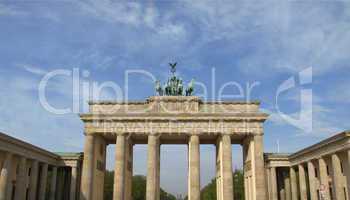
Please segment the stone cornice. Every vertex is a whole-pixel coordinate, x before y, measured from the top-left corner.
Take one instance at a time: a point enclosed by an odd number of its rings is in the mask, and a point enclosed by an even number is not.
[[[326,146],[331,145],[342,140],[346,140],[346,143],[349,143],[350,137],[350,133],[349,131],[345,131],[331,137],[324,140],[320,142],[308,147],[296,152],[291,155],[290,154],[290,159],[293,159],[302,155],[317,151],[320,149],[321,149]]]
[[[80,118],[85,122],[94,121],[103,121],[107,120],[116,121],[167,121],[171,120],[184,121],[248,121],[257,121],[262,122],[267,119],[268,115],[264,113],[173,113],[175,114],[169,113],[130,113],[108,114],[93,114],[89,113],[87,114],[80,114]]]
[[[30,160],[36,160],[40,162],[45,163],[56,166],[75,166],[72,164],[67,165],[67,163],[74,163],[81,162],[83,158],[83,153],[54,153],[33,145],[23,141],[0,132],[0,150],[3,151],[12,153],[15,156],[20,156]]]
[[[331,155],[331,154],[343,151],[350,150],[350,131],[344,131],[329,138],[322,141],[292,154],[283,154],[267,153],[264,155],[267,166],[279,166],[279,164],[284,163],[279,167],[283,167],[287,164],[283,161],[288,161],[290,166],[294,166],[303,163],[305,163],[311,160],[318,159],[325,156]]]
[[[289,153],[264,153],[264,158],[267,160],[288,160],[290,155],[292,154]]]
[[[125,102],[117,101],[89,101],[88,104],[91,105],[143,105],[148,103],[144,101],[129,101]],[[250,102],[242,101],[207,101],[205,102],[199,101],[200,104],[207,104],[214,105],[212,104],[221,105],[219,104],[228,105],[260,105],[260,101],[248,101]],[[174,100],[173,102],[179,102]],[[169,99],[168,102],[171,102]]]
[[[173,102],[188,102],[195,101],[200,103],[201,104],[214,104],[221,105],[219,104],[232,105],[244,105],[242,104],[249,105],[251,104],[256,105],[260,105],[260,101],[255,100],[249,101],[202,101],[199,97],[195,96],[152,96],[148,98],[147,97],[146,101],[138,100],[117,101],[88,101],[89,105],[142,105],[147,104],[154,101]]]
[[[289,155],[291,154],[283,153],[264,153],[264,157],[266,165],[266,168],[277,167],[288,167],[290,166]]]
[[[50,164],[56,165],[58,160],[60,159],[60,157],[54,153],[50,152],[38,147],[5,134],[0,132],[0,150],[11,152],[15,155],[17,155],[25,157],[30,159],[34,159],[42,162],[46,162]]]
[[[248,105],[252,104],[256,105],[260,105],[260,101],[248,101],[250,102],[244,101],[209,101],[207,102],[202,102],[202,104],[214,104],[221,105],[219,104],[229,105],[227,104],[234,105]]]

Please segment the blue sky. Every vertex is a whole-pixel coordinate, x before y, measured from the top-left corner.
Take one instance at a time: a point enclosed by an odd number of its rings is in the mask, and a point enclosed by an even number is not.
[[[267,152],[277,151],[276,141],[280,140],[280,152],[292,152],[307,146],[340,131],[349,129],[350,83],[350,5],[349,1],[217,1],[139,1],[130,2],[101,0],[97,1],[27,1],[0,1],[0,97],[0,131],[53,151],[82,151],[83,143],[83,127],[77,113],[59,115],[53,114],[44,109],[39,100],[38,86],[43,77],[49,72],[57,69],[68,70],[78,69],[82,77],[81,82],[101,82],[112,81],[120,86],[125,97],[125,71],[130,70],[144,70],[164,81],[168,75],[168,62],[177,61],[179,74],[187,81],[194,78],[208,87],[208,99],[217,99],[219,89],[224,84],[233,81],[243,86],[249,83],[259,83],[252,93],[252,99],[261,100],[262,111],[272,114],[265,124],[265,148]],[[174,193],[186,193],[186,146],[164,146],[162,149],[161,186]],[[276,96],[278,88],[287,80],[293,77],[300,83],[299,73],[306,69],[312,69],[312,82],[305,85],[299,85],[281,93],[277,104],[281,112],[286,113],[291,117],[296,117],[302,105],[306,105],[309,101],[301,98],[301,91],[312,90],[312,107],[306,111],[308,119],[302,120],[299,124],[312,120],[312,130],[298,129],[279,115],[276,106]],[[50,80],[47,89],[47,96],[49,103],[58,108],[72,107],[72,78],[61,76]],[[136,74],[130,76],[128,98],[142,100],[154,94],[152,80],[147,76]],[[214,176],[214,146],[203,146],[201,153],[202,187]],[[135,173],[145,174],[146,146],[137,146],[135,150]],[[234,147],[234,166],[240,168],[242,160],[239,147]],[[115,94],[107,90],[102,94],[105,99],[116,99]],[[85,98],[81,98],[79,112],[87,112]],[[237,94],[236,88],[228,87],[224,90],[224,94]],[[113,153],[108,158],[108,167],[113,168]],[[210,86],[215,76],[215,88]]]

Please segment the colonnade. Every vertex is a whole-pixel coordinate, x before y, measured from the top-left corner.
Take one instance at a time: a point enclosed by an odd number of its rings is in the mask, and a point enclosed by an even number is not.
[[[105,162],[106,143],[104,138],[100,135],[96,134],[86,134],[81,193],[81,200],[89,200],[102,198],[103,189],[99,183],[103,182],[104,176],[97,164]],[[115,170],[113,200],[131,200],[132,161],[134,143],[131,136],[124,134],[116,134],[115,159]],[[218,136],[214,143],[216,146],[216,164],[217,172],[216,176],[217,188],[217,200],[234,200],[233,189],[232,148],[232,142],[231,135],[227,135],[223,134]],[[160,135],[152,134],[148,134],[147,139],[148,150],[147,157],[147,175],[146,200],[159,200],[160,196],[160,147],[162,139]],[[201,134],[194,134],[187,136],[188,150],[188,200],[200,200],[200,154]],[[251,144],[249,149],[252,162],[250,168],[255,170],[250,173],[257,173],[264,172],[264,168],[262,136],[248,137],[248,144]],[[250,199],[255,200],[264,200],[266,195],[265,190],[265,178],[254,174],[254,181],[251,181],[249,187],[254,189]]]
[[[299,200],[297,199],[305,200],[309,199],[314,200],[329,200],[333,199],[338,200],[345,200],[349,199],[350,175],[350,150],[346,150],[322,156],[294,164],[293,161],[289,167],[272,167],[267,169],[268,183],[269,199],[274,200]]]
[[[0,200],[26,200],[24,199],[33,200],[47,200],[45,199],[54,200],[75,200],[77,197],[77,168],[73,167],[59,166],[19,155],[11,152],[0,152],[0,167],[1,171],[0,176]]]

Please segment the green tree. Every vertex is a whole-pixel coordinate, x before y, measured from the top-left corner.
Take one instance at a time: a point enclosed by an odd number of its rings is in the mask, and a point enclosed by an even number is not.
[[[234,199],[237,200],[244,200],[244,178],[242,170],[237,170],[233,173],[234,189]],[[201,200],[216,200],[216,181],[215,177],[212,181],[201,190]]]
[[[146,177],[144,176],[138,175],[133,177],[132,192],[132,194],[133,200],[145,200],[146,190]]]
[[[210,183],[204,187],[201,191],[201,200],[216,200],[216,182],[215,178],[213,179],[212,179],[211,183]]]
[[[104,192],[104,200],[112,200],[113,198],[113,193],[114,177],[114,172],[112,171],[106,171],[105,174]]]
[[[135,175],[137,176],[133,176],[132,185],[132,194],[133,200],[145,200],[146,198],[146,177],[141,175]],[[106,171],[105,177],[104,194],[104,200],[112,200],[113,198],[113,190],[114,176],[114,172],[112,171]],[[176,200],[175,196],[161,189],[160,192],[160,200]]]
[[[176,200],[176,197],[173,195],[164,191],[165,190],[161,189],[160,194],[160,200]]]
[[[233,175],[234,181],[234,199],[237,200],[244,200],[244,178],[243,171],[241,170],[236,170]]]

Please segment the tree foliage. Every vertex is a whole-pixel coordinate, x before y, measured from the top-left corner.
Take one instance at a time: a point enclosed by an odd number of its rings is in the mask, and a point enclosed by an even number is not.
[[[133,200],[145,200],[146,198],[146,177],[141,175],[135,175],[137,176],[133,176],[132,185],[132,194]],[[112,171],[106,171],[105,175],[104,196],[104,200],[112,200],[113,198],[113,192],[114,176],[114,172]],[[176,200],[175,196],[161,189],[160,192],[160,200]]]
[[[233,173],[234,183],[234,199],[237,200],[244,200],[244,178],[242,170],[237,170]],[[215,177],[212,181],[201,190],[201,200],[216,200],[216,181]]]
[[[215,197],[217,196],[216,193],[216,181],[215,179],[216,178],[212,179],[212,181],[201,190],[201,200],[214,200],[218,199]]]
[[[137,175],[133,176],[132,185],[132,194],[133,200],[146,200],[146,177],[141,175]],[[244,178],[242,170],[237,170],[233,173],[234,183],[234,200],[244,200]],[[113,194],[114,172],[112,171],[107,171],[105,177],[104,196],[104,200],[113,200]],[[216,181],[215,177],[212,181],[201,190],[201,200],[216,200]],[[160,200],[176,200],[175,196],[161,189]]]

